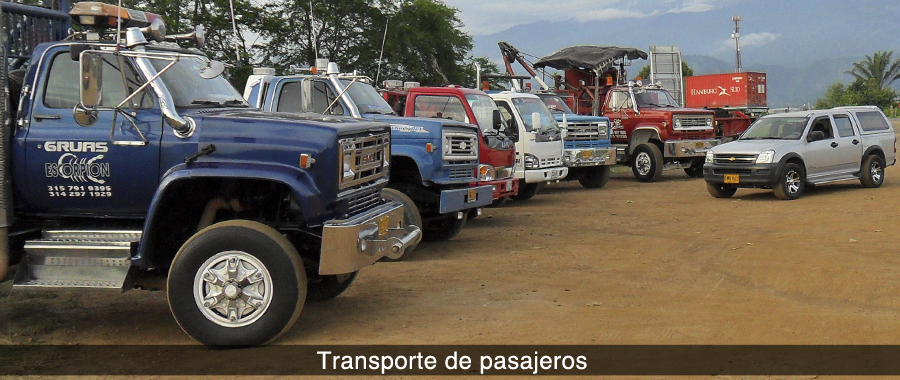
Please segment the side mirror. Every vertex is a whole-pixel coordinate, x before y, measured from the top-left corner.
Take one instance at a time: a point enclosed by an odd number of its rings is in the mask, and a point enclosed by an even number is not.
[[[810,142],[820,141],[825,139],[825,135],[824,132],[820,131],[811,131],[808,136],[807,140]]]
[[[73,109],[73,116],[77,124],[83,127],[88,127],[93,125],[97,122],[98,118],[98,112],[95,110],[91,110],[86,108],[80,104],[77,104]]]
[[[80,63],[80,72],[81,76],[80,81],[80,105],[85,108],[95,108],[101,105],[102,99],[102,70],[103,60],[100,54],[95,53],[88,51],[81,52]]]
[[[494,130],[499,131],[501,130],[502,124],[502,118],[499,109],[494,109],[492,112],[492,125]]]
[[[221,62],[212,60],[207,62],[207,65],[199,69],[199,76],[204,79],[212,79],[222,75],[225,69],[225,65]]]
[[[531,114],[532,128],[533,131],[538,131],[542,129],[542,121],[539,113],[535,112]]]

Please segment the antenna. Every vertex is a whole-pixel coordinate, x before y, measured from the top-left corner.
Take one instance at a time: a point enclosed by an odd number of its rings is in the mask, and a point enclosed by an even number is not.
[[[309,1],[310,13],[310,32],[315,32],[315,28],[313,27],[314,17],[313,9],[312,4],[312,0]],[[317,44],[317,37],[314,33],[312,42],[316,60],[317,61],[319,57],[318,53]]]
[[[730,37],[735,40],[736,52],[736,68],[735,72],[739,73],[742,72],[741,54],[739,40],[740,35],[739,32],[739,24],[742,19],[740,15],[736,15],[732,17],[732,21],[734,21],[735,25],[734,31]]]
[[[388,32],[388,26],[390,18],[389,17],[386,21],[386,22],[383,39],[381,47],[381,50],[378,61],[378,67],[376,75],[375,82],[377,84],[379,79],[381,67],[383,62],[384,45],[385,45],[387,30]]]
[[[117,16],[116,14],[117,20],[116,45],[117,52],[121,44],[121,40],[120,42],[121,36],[121,12],[123,11],[122,4],[122,0],[119,0],[118,3]]]
[[[235,39],[234,46],[236,55],[237,63],[239,64],[241,63],[240,52],[238,45],[239,41],[240,41],[234,13],[233,0],[229,0],[230,12],[231,19],[234,37]]]

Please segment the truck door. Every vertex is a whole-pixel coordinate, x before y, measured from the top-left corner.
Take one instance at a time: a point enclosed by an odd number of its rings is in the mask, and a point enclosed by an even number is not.
[[[326,81],[320,80],[313,80],[302,78],[292,78],[279,81],[276,86],[276,96],[274,96],[276,103],[273,108],[276,112],[309,112],[321,114],[338,115],[343,115],[346,113],[341,101],[335,102],[337,95]]]
[[[113,126],[114,111],[101,111],[96,114],[96,120],[88,126],[79,126],[73,115],[73,109],[79,102],[79,62],[71,58],[67,50],[59,49],[53,54],[48,54],[44,64],[50,68],[40,74],[24,147],[26,164],[27,190],[22,195],[32,211],[59,214],[139,217],[145,214],[159,183],[159,145],[163,119],[154,98],[148,90],[132,99],[130,114],[134,124],[121,114],[117,115]],[[141,85],[143,81],[128,61],[123,61],[125,70],[121,70],[113,56],[105,55],[103,69],[102,106],[115,106]],[[136,126],[147,140],[145,145],[134,127]],[[111,141],[111,128],[115,136]],[[121,145],[115,141],[132,144]]]
[[[611,119],[612,127],[611,125],[612,134],[611,139],[616,143],[628,143],[628,133],[625,128],[634,129],[634,120],[632,120],[633,113],[633,104],[630,96],[627,91],[617,91],[609,92],[608,100],[604,106],[604,110],[603,115]]]
[[[819,180],[834,175],[836,170],[841,166],[839,157],[836,150],[840,145],[837,138],[829,116],[822,116],[813,120],[810,126],[807,135],[807,140],[811,133],[818,131],[823,132],[826,137],[822,140],[809,142],[807,146],[807,177],[812,180]]]
[[[862,155],[862,142],[858,132],[859,128],[855,126],[849,114],[835,114],[833,117],[834,124],[837,130],[838,136],[836,143],[840,144],[835,148],[835,154],[839,160],[839,167],[836,169],[841,173],[854,173],[860,170]]]

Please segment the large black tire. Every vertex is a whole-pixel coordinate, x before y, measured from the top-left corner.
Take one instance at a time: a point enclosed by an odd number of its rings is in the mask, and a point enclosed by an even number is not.
[[[176,255],[170,268],[167,282],[168,302],[176,321],[187,334],[202,344],[217,346],[249,346],[265,344],[278,338],[292,326],[298,317],[306,299],[307,280],[299,254],[289,240],[272,228],[256,222],[244,220],[232,220],[214,224],[198,232],[183,245]]]
[[[663,157],[662,153],[658,147],[651,143],[646,143],[637,146],[634,150],[632,160],[632,170],[636,179],[641,182],[654,182],[661,178],[663,166]]]
[[[719,184],[707,182],[706,185],[709,194],[716,198],[730,198],[736,193],[737,187],[732,185]]]
[[[610,177],[610,166],[604,165],[603,166],[595,167],[588,170],[583,177],[579,179],[579,183],[585,188],[602,188],[607,184]]]
[[[494,200],[490,206],[495,208],[500,207],[508,201],[510,197],[506,196],[507,197],[502,197],[498,199]]]
[[[860,181],[863,187],[870,188],[878,188],[883,184],[884,180],[885,161],[878,155],[873,154],[865,157],[861,165],[860,177]]]
[[[517,194],[518,195],[510,196],[511,199],[518,201],[523,201],[528,200],[532,198],[540,191],[542,187],[542,183],[530,183],[532,184],[525,183],[525,181],[520,179],[519,186],[519,190]]]
[[[690,167],[683,169],[686,175],[691,178],[703,178],[703,168],[704,160],[697,160],[692,163]]]
[[[398,190],[390,188],[384,188],[381,192],[382,198],[388,200],[400,202],[404,205],[404,217],[405,223],[403,227],[411,225],[417,226],[424,231],[422,218],[416,205],[410,198]],[[405,251],[404,255],[397,259],[392,259],[386,256],[381,259],[381,261],[393,262],[400,261],[411,254],[417,245],[417,244],[410,245]]]
[[[430,241],[442,241],[449,240],[458,235],[465,225],[468,213],[464,211],[461,219],[457,218],[457,212],[453,212],[441,215],[440,218],[430,221],[426,224],[423,233],[423,239]]]
[[[799,198],[805,189],[806,181],[806,177],[804,169],[799,165],[795,163],[786,163],[778,178],[778,182],[773,185],[773,190],[776,197],[783,200],[793,200]]]
[[[306,297],[306,301],[311,302],[321,302],[333,299],[343,293],[355,280],[359,272],[357,271],[351,273],[339,275],[331,275],[317,276],[309,281]]]

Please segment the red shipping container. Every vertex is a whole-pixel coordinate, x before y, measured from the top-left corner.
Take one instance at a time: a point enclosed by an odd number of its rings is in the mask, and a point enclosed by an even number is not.
[[[766,74],[759,72],[742,72],[685,77],[685,106],[689,108],[711,108],[744,109],[767,108],[766,89]]]

